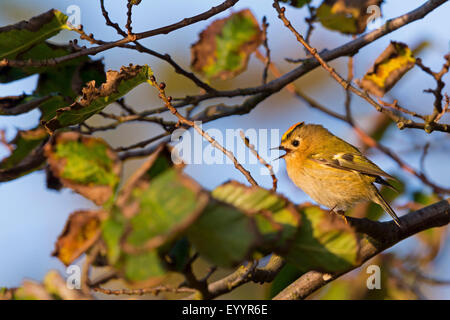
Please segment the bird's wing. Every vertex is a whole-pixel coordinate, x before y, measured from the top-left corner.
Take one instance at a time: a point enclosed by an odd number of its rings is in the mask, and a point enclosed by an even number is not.
[[[356,153],[345,153],[327,154],[319,153],[311,155],[311,160],[324,165],[334,168],[349,171],[355,171],[367,175],[375,177],[385,177],[391,179],[396,180],[393,176],[389,175],[372,162],[365,157],[364,155]]]

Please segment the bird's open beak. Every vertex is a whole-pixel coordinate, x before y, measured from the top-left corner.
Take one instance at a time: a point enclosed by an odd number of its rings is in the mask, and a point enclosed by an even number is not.
[[[286,148],[282,146],[278,146],[278,147],[271,148],[270,150],[281,150],[286,152],[286,153],[273,160],[274,161],[278,160],[285,157],[291,150]]]

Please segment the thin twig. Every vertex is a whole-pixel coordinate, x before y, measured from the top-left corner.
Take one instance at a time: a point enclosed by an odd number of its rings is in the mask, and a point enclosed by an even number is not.
[[[125,27],[127,30],[128,35],[132,35],[133,34],[132,29],[132,16],[133,0],[128,0],[127,5],[127,22]]]
[[[272,191],[276,191],[277,189],[277,182],[278,180],[275,175],[272,165],[268,164],[265,159],[264,159],[260,156],[256,150],[254,145],[250,143],[250,141],[245,135],[243,131],[241,129],[240,134],[240,135],[243,140],[245,144],[258,160],[259,162],[267,168],[272,178],[273,185],[272,190]]]
[[[109,289],[98,286],[91,289],[97,292],[108,295],[134,295],[141,296],[147,294],[152,294],[156,296],[161,292],[180,293],[195,293],[196,291],[195,289],[187,288],[181,287],[183,288],[174,288],[166,286],[160,286],[148,288],[132,289]]]
[[[194,128],[197,132],[209,142],[210,142],[212,146],[216,148],[222,152],[233,162],[235,167],[243,174],[251,185],[256,186],[258,185],[251,175],[250,172],[243,168],[243,167],[237,160],[231,151],[227,150],[199,126],[196,121],[189,120],[182,116],[177,110],[171,103],[172,99],[170,96],[166,96],[165,91],[165,84],[162,82],[158,84],[155,77],[151,76],[149,83],[159,90],[159,96],[164,102],[166,106],[170,111],[174,115],[178,118],[180,122]]]
[[[83,50],[59,57],[41,60],[14,60],[4,59],[0,61],[0,67],[8,66],[23,67],[27,66],[34,67],[52,66],[83,56],[96,54],[115,47],[119,47],[120,45],[155,36],[161,34],[167,34],[190,25],[207,19],[218,14],[235,5],[240,0],[226,0],[220,4],[200,14],[190,17],[169,25],[155,29],[127,36],[117,41],[110,42],[91,48],[87,48]]]
[[[352,98],[351,93],[347,88],[345,91],[346,97],[345,102],[345,106],[347,122],[352,123],[353,123],[353,119],[351,109],[351,101],[352,103],[351,96]],[[353,79],[354,75],[353,66],[353,58],[351,55],[348,60],[348,67],[347,82],[351,83]]]
[[[271,54],[269,46],[268,47],[267,31],[269,24],[267,23],[267,19],[264,15],[262,22],[262,23],[263,45],[266,51],[266,56],[265,54],[266,59],[263,72],[262,81],[263,86],[267,83],[268,69],[271,62]]]

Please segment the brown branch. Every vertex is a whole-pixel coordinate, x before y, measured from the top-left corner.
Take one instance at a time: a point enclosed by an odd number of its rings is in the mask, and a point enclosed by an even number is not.
[[[157,52],[142,45],[138,41],[134,41],[135,45],[123,45],[122,47],[136,50],[136,51],[149,54],[158,58],[165,61],[173,67],[176,73],[180,74],[189,79],[197,86],[203,89],[207,92],[213,93],[218,91],[213,88],[206,83],[199,79],[194,73],[187,71],[174,61],[169,54],[162,54]]]
[[[254,145],[250,143],[250,141],[245,135],[243,131],[240,131],[240,135],[244,142],[247,147],[258,160],[259,162],[267,168],[271,176],[273,184],[272,191],[276,191],[277,189],[277,182],[278,180],[275,175],[272,165],[268,164],[265,159],[264,159],[260,156],[256,150]]]
[[[39,98],[34,99],[28,102],[20,103],[24,100],[29,96],[23,94],[19,96],[8,96],[0,98],[0,115],[17,115],[25,113],[30,111],[36,108],[43,103],[53,97],[51,95]]]
[[[17,165],[13,167],[4,169],[0,169],[0,182],[4,182],[13,180],[17,178],[30,171],[40,167],[44,163],[46,159],[44,155],[43,148],[47,140],[44,141],[37,147]]]
[[[378,98],[378,100],[377,98],[379,104],[399,111],[412,116],[415,117],[419,118],[423,120],[426,120],[426,117],[420,114],[413,111],[411,111],[398,105],[398,101],[396,100],[395,99],[392,103],[388,103]]]
[[[117,272],[118,271],[112,270],[102,274],[93,280],[89,280],[89,284],[88,282],[89,287],[94,288],[92,287],[97,287],[111,280],[116,279],[119,277],[119,276]]]
[[[151,75],[150,82],[154,87],[158,89],[159,93],[159,97],[163,100],[166,106],[170,111],[174,115],[178,118],[179,122],[193,128],[203,137],[214,147],[219,150],[227,156],[234,164],[235,168],[239,170],[246,178],[251,185],[256,186],[258,185],[249,172],[239,163],[235,157],[232,152],[226,149],[221,145],[198,125],[196,121],[189,120],[182,116],[175,107],[171,103],[173,97],[166,96],[165,89],[165,84],[162,82],[158,84],[155,77]]]
[[[436,81],[437,85],[435,89],[428,89],[423,91],[429,93],[434,95],[435,99],[434,104],[434,110],[432,115],[426,120],[431,123],[432,123],[438,120],[437,117],[443,114],[442,102],[444,98],[442,91],[445,85],[442,79],[444,75],[448,73],[450,68],[450,54],[444,55],[445,62],[442,68],[439,72],[434,72],[428,67],[424,66],[420,58],[416,59],[416,65],[420,67],[423,71],[432,76]]]
[[[344,107],[345,105],[346,117],[348,123],[353,123],[353,119],[351,109],[352,96],[349,90],[347,89],[346,88],[345,93],[346,97]],[[354,75],[353,66],[354,62],[352,56],[350,56],[348,60],[348,67],[347,82],[351,83],[353,79]]]
[[[349,223],[359,232],[372,235],[372,238],[365,238],[360,241],[360,253],[361,263],[344,271],[332,274],[327,274],[316,271],[309,271],[303,275],[277,295],[274,299],[279,300],[286,300],[303,299],[307,297],[330,282],[358,267],[376,255],[401,241],[422,231],[436,227],[444,226],[450,223],[450,199],[447,199],[401,217],[401,222],[405,227],[404,229],[396,228],[394,222],[377,222],[366,219],[348,218]]]
[[[271,61],[271,52],[269,46],[268,47],[267,31],[269,24],[267,23],[267,19],[264,15],[262,22],[262,23],[263,45],[266,51],[265,59],[265,63],[263,71],[262,80],[262,84],[264,85],[267,83],[268,69],[270,65]]]
[[[116,23],[112,22],[106,9],[104,4],[104,0],[100,0],[100,3],[102,14],[103,15],[107,26],[109,26],[115,29],[118,34],[125,38],[126,36],[127,38],[128,34],[120,28],[120,26]]]
[[[202,298],[207,299],[212,299],[232,291],[237,288],[249,282],[262,283],[272,282],[275,277],[281,270],[285,264],[284,260],[280,257],[274,254],[273,253],[268,263],[262,267],[258,267],[257,263],[253,261],[244,266],[242,266],[231,274],[208,285],[208,295]],[[188,299],[194,298],[192,295]]]
[[[170,135],[170,133],[168,132],[164,132],[164,133],[157,135],[145,140],[139,142],[128,146],[126,147],[119,147],[114,149],[114,151],[119,152],[127,151],[130,150],[138,148],[143,148],[150,144],[159,140]]]
[[[93,291],[108,295],[134,295],[141,296],[147,294],[152,294],[156,296],[161,292],[180,293],[195,293],[196,291],[195,289],[187,288],[173,288],[166,286],[160,286],[148,288],[132,289],[111,289],[103,288],[98,286],[92,288]]]

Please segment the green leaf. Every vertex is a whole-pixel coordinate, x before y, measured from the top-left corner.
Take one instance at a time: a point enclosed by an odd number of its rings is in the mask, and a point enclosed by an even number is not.
[[[183,237],[175,242],[167,254],[168,263],[172,268],[173,270],[178,271],[183,271],[187,264],[190,259],[191,246],[187,238]]]
[[[102,139],[82,135],[76,132],[64,132],[54,136],[52,140],[45,147],[45,153],[53,176],[59,179],[63,185],[70,188],[95,202],[98,205],[111,201],[120,180],[121,168],[121,163],[116,155]]]
[[[81,63],[90,60],[86,55],[81,57],[64,62],[55,66],[31,67],[25,67],[21,68],[17,67],[4,67],[0,68],[0,83],[5,83],[18,80],[37,73],[44,73],[48,71],[53,70],[56,68],[62,68],[70,66],[75,67]],[[23,60],[25,61],[30,59],[35,60],[39,60],[55,58],[67,55],[74,52],[73,47],[66,45],[57,45],[47,41],[34,44],[15,57],[18,60]]]
[[[382,54],[378,57],[371,69],[367,72],[361,81],[360,86],[371,93],[376,95],[382,97],[412,68],[414,67],[416,61],[411,50],[409,49],[407,45],[399,42],[394,42],[392,41]]]
[[[188,229],[187,234],[189,240],[200,254],[205,258],[216,265],[224,267],[232,267],[251,257],[258,244],[261,244],[261,239],[255,230],[256,228],[252,219],[234,207],[218,202],[211,202],[207,207],[203,215]]]
[[[38,84],[32,95],[23,95],[15,97],[8,97],[0,98],[0,115],[14,115],[27,112],[39,106],[43,114],[42,120],[50,120],[48,113],[52,117],[56,115],[56,110],[65,106],[73,100],[81,91],[83,85],[87,82],[94,80],[99,84],[105,82],[105,75],[103,62],[99,60],[93,61],[89,58],[85,56],[51,67],[36,67],[14,68],[8,67],[0,68],[0,82],[5,82],[14,81],[39,72],[39,77]],[[24,60],[31,59],[37,60],[54,58],[72,53],[73,49],[69,46],[49,44],[48,42],[36,44],[18,57]],[[66,101],[67,97],[73,98],[70,100]]]
[[[41,127],[39,127],[31,130],[19,131],[14,139],[10,143],[14,148],[9,156],[3,159],[0,163],[0,182],[13,180],[33,171],[40,167],[45,162],[45,158],[43,152],[44,143],[48,137],[47,131]]]
[[[249,187],[234,181],[231,181],[220,186],[213,191],[212,196],[218,201],[211,201],[203,214],[188,230],[188,238],[201,255],[217,265],[228,267],[233,266],[253,256],[257,248],[266,253],[277,247],[280,251],[287,250],[298,229],[300,222],[300,217],[294,206],[284,198],[270,191],[257,187]]]
[[[293,204],[283,197],[271,191],[258,187],[248,187],[235,181],[231,181],[220,186],[212,192],[212,196],[216,199],[234,206],[242,211],[250,213],[255,221],[258,232],[262,235],[265,245],[272,243],[277,248],[286,247],[295,235],[300,224],[300,216]]]
[[[372,5],[380,6],[383,1],[381,0],[365,0],[359,1],[337,0],[325,0],[317,10],[316,14],[318,19],[324,27],[333,30],[346,34],[359,34],[364,32],[367,26],[370,16],[367,12],[367,8]]]
[[[123,239],[128,223],[127,219],[117,207],[113,207],[108,218],[102,223],[102,239],[104,240],[107,250],[106,252],[109,264],[119,271],[124,279],[134,283],[138,282],[140,283],[144,282],[148,285],[156,284],[162,280],[166,273],[164,264],[159,255],[157,249],[150,249],[141,253],[131,254],[124,252],[123,247]]]
[[[280,1],[289,4],[291,6],[298,8],[300,8],[307,4],[311,3],[312,0],[282,0]]]
[[[39,108],[41,112],[41,124],[46,121],[56,116],[56,111],[66,104],[67,103],[66,98],[60,95],[55,95],[49,99],[39,105]]]
[[[108,219],[105,219],[102,224],[102,237],[106,245],[107,250],[106,254],[108,259],[108,262],[112,265],[116,265],[121,255],[121,240],[126,228],[126,219],[117,207],[113,207],[110,212]]]
[[[13,150],[9,156],[0,162],[0,169],[8,169],[12,168],[20,163],[34,150],[39,146],[47,139],[48,135],[44,128],[40,127],[31,130],[19,131],[14,139],[9,143],[15,146]]]
[[[86,87],[82,89],[83,94],[77,98],[75,102],[69,106],[56,110],[56,115],[48,121],[43,121],[44,126],[51,131],[72,125],[79,124],[93,115],[101,111],[108,105],[112,103],[140,84],[147,81],[152,74],[151,70],[147,65],[143,66],[131,66],[127,67],[122,67],[119,72],[110,70],[106,75],[106,82],[102,84],[98,89],[95,85],[95,81],[89,82]]]
[[[10,59],[14,58],[19,54],[35,44],[43,41],[59,33],[63,29],[68,29],[66,22],[68,17],[59,11],[54,9],[32,18],[28,21],[22,21],[16,24],[3,27],[0,28],[0,59]]]
[[[0,97],[0,115],[18,115],[29,111],[36,108],[41,104],[49,100],[51,96],[36,97],[36,96],[21,94],[23,95],[15,96]]]
[[[305,272],[312,270],[319,270],[325,272],[336,272],[344,270],[357,264],[357,260],[359,248],[357,236],[353,229],[344,223],[342,218],[324,211],[317,207],[309,207],[302,210],[302,224],[300,229],[296,236],[290,249],[286,254],[282,255],[288,262],[297,267],[300,271]]]
[[[57,93],[63,96],[74,98],[80,93],[83,85],[90,81],[95,80],[95,83],[102,83],[106,81],[103,62],[99,61],[80,61],[79,65],[59,66],[59,65],[40,74],[38,84],[34,94],[41,96],[51,95]]]
[[[148,250],[150,251],[141,254],[135,255],[126,255],[124,265],[124,275],[126,280],[134,283],[138,282],[140,283],[145,282],[149,286],[159,283],[164,278],[167,273],[163,263],[158,254],[156,250]]]
[[[352,283],[349,281],[341,280],[343,281],[334,282],[330,285],[325,295],[320,297],[323,300],[350,300],[351,294],[354,289],[354,287],[352,287]]]
[[[421,262],[429,262],[436,258],[439,253],[441,249],[445,244],[445,239],[447,235],[447,229],[445,226],[440,228],[433,228],[425,230],[418,234],[417,233],[417,237],[425,246],[421,252],[421,256],[420,258]],[[414,192],[413,197],[414,202],[425,207],[437,202],[440,201],[439,196],[433,193],[428,194],[423,192]],[[415,210],[419,208],[414,208]]]
[[[158,247],[174,238],[195,221],[205,206],[208,200],[207,194],[202,192],[199,186],[195,184],[192,180],[181,174],[175,169],[170,169],[159,175],[151,181],[150,185],[140,181],[140,186],[133,189],[126,203],[121,204],[122,210],[132,210],[135,208],[127,208],[128,204],[136,207],[136,213],[130,220],[130,226],[132,231],[128,234],[127,242],[136,247],[144,245],[151,247]],[[150,245],[153,241],[154,245]]]
[[[200,34],[200,39],[191,47],[192,55],[192,61],[191,65],[194,71],[198,72],[210,79],[215,78],[226,79],[231,78],[242,72],[246,69],[248,62],[251,53],[255,51],[262,42],[262,34],[257,21],[250,10],[246,9],[235,13],[226,18],[214,21],[211,25]]]
[[[276,276],[274,280],[271,282],[269,287],[267,291],[267,299],[272,299],[279,293],[303,274],[299,269],[291,264],[287,263]]]
[[[423,192],[414,192],[413,194],[413,198],[414,202],[421,204],[424,206],[428,206],[439,201],[440,200],[438,196],[436,194],[432,193],[428,194]]]
[[[166,265],[173,263],[182,263],[183,259],[175,261],[169,257],[168,262],[160,260],[160,256],[164,253],[175,252],[171,244],[175,241],[197,220],[209,201],[209,194],[202,190],[200,186],[181,172],[181,166],[166,166],[166,162],[170,159],[170,150],[162,144],[129,180],[121,191],[110,216],[104,224],[103,235],[108,248],[108,255],[110,262],[124,274],[125,279],[132,282],[159,280],[162,275],[166,273]]]

